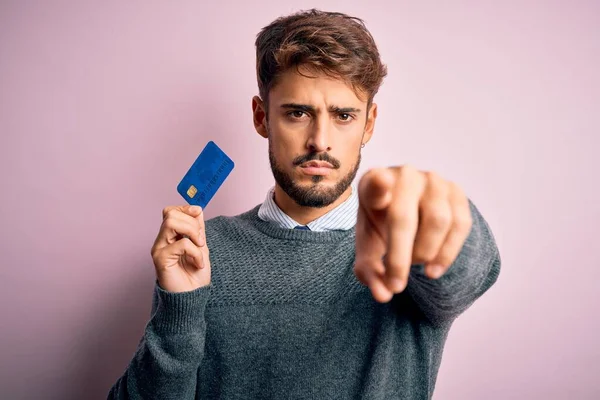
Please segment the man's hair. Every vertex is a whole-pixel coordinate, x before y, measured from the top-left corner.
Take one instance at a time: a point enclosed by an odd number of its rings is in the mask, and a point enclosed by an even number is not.
[[[369,107],[387,72],[387,67],[382,63],[375,41],[362,20],[342,13],[321,11],[316,9],[305,10],[277,19],[260,31],[256,39],[256,63],[259,94],[267,109],[269,93],[282,73],[293,67],[300,73],[299,67],[315,72],[321,72],[331,77],[342,80],[351,86],[356,94],[366,94]]]

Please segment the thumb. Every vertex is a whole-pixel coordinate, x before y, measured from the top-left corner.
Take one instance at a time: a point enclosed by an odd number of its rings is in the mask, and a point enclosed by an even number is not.
[[[188,207],[187,205],[188,214],[192,216],[198,216],[203,213],[201,212],[203,211],[201,207],[196,205],[189,205]]]
[[[165,218],[169,211],[176,210],[184,213],[193,217],[197,217],[202,214],[202,208],[196,205],[177,205],[175,206],[169,206],[163,209],[163,219]]]
[[[204,219],[203,210],[200,206],[194,205],[190,206],[189,205],[188,214],[189,215],[195,218],[200,223],[200,227],[203,231],[205,228],[205,224]]]
[[[203,211],[201,207],[196,205],[184,205],[186,206],[181,206],[180,210],[184,213],[195,218],[199,217],[202,213]]]

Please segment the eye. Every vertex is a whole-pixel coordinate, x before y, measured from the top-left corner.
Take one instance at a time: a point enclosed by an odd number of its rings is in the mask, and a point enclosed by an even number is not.
[[[296,119],[299,119],[301,118],[305,115],[305,111],[295,110],[290,112],[289,111],[288,115]]]
[[[353,119],[353,116],[351,114],[343,113],[338,115],[339,119],[345,122],[349,121]]]

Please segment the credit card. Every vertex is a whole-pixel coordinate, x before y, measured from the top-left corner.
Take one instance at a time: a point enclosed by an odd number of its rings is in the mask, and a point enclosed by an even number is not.
[[[178,192],[190,205],[198,205],[204,210],[219,188],[234,168],[234,163],[213,141],[209,141],[176,188]]]

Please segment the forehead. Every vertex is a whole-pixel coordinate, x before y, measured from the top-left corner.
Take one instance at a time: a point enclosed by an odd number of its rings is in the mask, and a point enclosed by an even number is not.
[[[331,77],[322,72],[309,71],[301,69],[301,74],[293,68],[287,70],[278,77],[276,82],[269,94],[271,101],[279,103],[293,102],[297,103],[315,105],[321,104],[332,105],[343,107],[349,107],[353,106],[357,108],[366,103],[366,96],[360,92],[357,94],[353,89],[351,85],[342,80]]]

